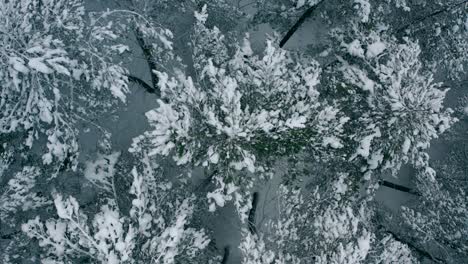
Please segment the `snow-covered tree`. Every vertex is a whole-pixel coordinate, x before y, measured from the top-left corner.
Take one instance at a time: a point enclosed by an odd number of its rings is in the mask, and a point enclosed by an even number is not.
[[[258,235],[244,230],[240,247],[243,257],[243,264],[284,263],[415,263],[408,246],[400,243],[388,235],[382,235],[375,232],[370,220],[372,213],[371,208],[365,200],[358,203],[353,199],[357,197],[352,183],[353,179],[348,174],[342,173],[333,180],[327,180],[323,187],[316,187],[310,192],[304,189],[291,189],[286,186],[281,185],[274,199],[275,203],[273,212],[277,212],[264,225],[259,227]]]
[[[421,194],[421,198],[415,206],[403,208],[403,216],[405,223],[410,229],[405,234],[422,248],[431,253],[432,260],[454,263],[461,262],[467,258],[468,240],[467,241],[468,227],[468,202],[466,193],[462,188],[448,189],[430,176],[428,177],[420,176],[418,183],[418,190]]]
[[[457,121],[453,110],[443,107],[449,85],[458,86],[466,71],[466,1],[353,0],[349,1],[299,0],[205,1],[133,0],[115,1],[116,9],[87,13],[82,0],[0,0],[0,185],[0,250],[4,250],[0,262],[85,263],[226,263],[229,253],[220,258],[207,229],[205,213],[232,203],[238,211],[242,226],[240,248],[243,263],[417,263],[413,256],[423,256],[435,261],[462,262],[467,252],[466,186],[462,184],[466,171],[448,163],[436,174],[428,154],[429,145]],[[112,134],[95,120],[104,112],[119,111],[129,92],[129,82],[143,88],[157,100],[157,106],[146,113],[150,129],[134,139],[129,154],[110,145]],[[373,201],[378,181],[388,169],[396,175],[403,164],[411,164],[418,173],[414,203],[407,205],[398,219],[405,221],[394,230],[376,215],[381,205]],[[80,164],[78,138],[85,122],[96,126],[104,138],[94,159]],[[319,36],[310,49],[290,51],[286,43],[313,19]],[[264,182],[278,185],[272,209],[268,211],[266,221],[257,221],[256,212]],[[255,27],[264,23],[278,33],[267,36],[264,46],[256,44]],[[135,65],[136,59],[141,59],[144,73],[125,65]],[[305,185],[310,175],[315,175],[314,181]]]
[[[325,64],[323,72],[326,78],[320,82],[326,87],[320,89],[322,95],[340,101],[341,110],[351,118],[347,124],[349,141],[344,144],[348,157],[355,161],[357,157],[364,158],[357,163],[365,171],[391,168],[395,174],[402,164],[410,162],[418,166],[427,166],[427,156],[424,152],[432,139],[436,138],[456,121],[452,109],[443,109],[443,101],[448,90],[446,85],[436,82],[434,76],[439,72],[433,66],[438,60],[428,60],[425,53],[430,51],[425,42],[421,48],[418,35],[407,34],[413,38],[404,37],[395,31],[399,21],[397,11],[404,14],[416,8],[405,1],[371,1],[365,0],[340,2],[332,1],[283,1],[258,1],[259,9],[257,16],[262,22],[270,22],[269,17],[280,17],[286,21],[277,20],[279,24],[275,27],[284,33],[280,44],[284,45],[293,34],[298,34],[298,27],[306,26],[305,21],[315,19],[314,25],[321,22],[328,31],[321,43],[314,43],[315,58]],[[462,44],[451,43],[449,49],[463,48]],[[389,19],[385,14],[389,12],[393,14]],[[460,30],[458,37],[463,39],[463,34]],[[346,21],[341,21],[339,17],[346,17]]]
[[[2,66],[0,70],[1,94],[0,108],[2,113],[0,121],[0,133],[5,134],[19,132],[24,134],[24,144],[18,149],[31,150],[34,141],[41,137],[47,138],[46,148],[42,157],[44,165],[56,162],[61,166],[66,165],[71,168],[76,168],[76,158],[78,150],[77,138],[78,130],[76,122],[88,119],[93,111],[101,111],[112,106],[112,99],[104,94],[109,94],[125,103],[128,84],[127,70],[119,63],[118,56],[129,49],[117,39],[130,21],[141,25],[143,34],[159,37],[161,49],[170,49],[169,32],[148,23],[140,22],[144,19],[137,14],[125,11],[110,11],[92,15],[92,20],[87,20],[82,0],[65,1],[61,0],[52,0],[42,1],[36,0],[20,1],[0,1],[0,17],[1,21],[0,34]]]
[[[424,171],[417,174],[416,181],[416,188],[419,195],[411,203],[404,205],[402,217],[406,224],[397,229],[402,237],[418,246],[422,250],[429,253],[427,257],[435,261],[451,263],[463,262],[467,257],[468,240],[466,239],[468,230],[468,221],[467,217],[468,203],[467,196],[468,186],[466,180],[467,172],[466,119],[460,121],[450,134],[441,139],[447,144],[451,146],[446,155],[438,161],[431,164],[437,173],[433,178]]]
[[[109,140],[110,133],[92,121],[104,112],[111,111],[118,101],[125,102],[128,89],[128,70],[123,67],[121,55],[129,51],[129,47],[120,37],[129,26],[138,26],[143,35],[152,40],[154,48],[159,47],[159,51],[166,50],[169,57],[171,48],[170,32],[148,21],[138,13],[127,10],[116,10],[87,14],[82,1],[44,0],[0,1],[0,58],[1,62],[0,71],[0,137],[2,161],[0,170],[1,190],[0,214],[2,238],[12,239],[19,244],[28,245],[25,241],[17,235],[19,226],[25,215],[38,212],[46,216],[52,202],[49,198],[50,191],[57,182],[51,179],[63,174],[67,169],[78,169],[78,136],[83,122],[96,125],[103,133],[105,139]]]
[[[393,1],[389,4],[374,4],[376,12],[375,16],[380,18],[388,17],[390,21],[385,23],[393,25],[392,31],[399,36],[408,36],[418,40],[422,48],[421,58],[425,63],[434,67],[444,75],[443,80],[461,80],[466,73],[466,67],[468,60],[467,52],[468,46],[468,28],[466,11],[468,7],[468,2],[464,1],[448,0],[450,1]],[[398,19],[398,23],[394,22]]]
[[[174,190],[169,182],[165,182],[157,168],[153,169],[147,160],[140,173],[135,166],[131,172],[133,180],[129,193],[133,196],[129,208],[129,213],[123,213],[114,199],[108,199],[92,217],[87,216],[74,197],[65,197],[58,193],[54,194],[54,203],[58,218],[47,219],[44,223],[38,216],[24,224],[22,228],[26,235],[39,241],[39,246],[43,248],[42,261],[46,263],[69,263],[80,260],[95,261],[99,263],[190,263],[209,242],[204,230],[190,227],[189,222],[193,212],[193,197],[189,196],[183,199],[172,199]]]
[[[420,60],[420,49],[418,44],[407,39],[400,42],[383,32],[375,31],[365,34],[360,31],[356,31],[356,35],[341,34],[336,32],[337,39],[341,44],[342,56],[338,57],[338,76],[333,69],[329,71],[332,85],[331,89],[333,96],[338,96],[343,99],[344,110],[352,117],[348,124],[352,132],[348,138],[357,142],[357,147],[352,150],[351,159],[362,158],[362,170],[387,169],[397,172],[402,164],[410,163],[418,167],[428,167],[428,155],[424,152],[430,145],[432,139],[436,138],[458,120],[452,115],[453,111],[449,108],[444,109],[443,102],[448,89],[442,88],[442,84],[434,81],[433,73],[423,66]]]
[[[36,186],[41,174],[40,168],[27,166],[22,168],[22,170],[14,175],[13,178],[8,181],[8,185],[0,197],[0,220],[3,225],[16,225],[20,218],[16,217],[20,215],[19,212],[24,212],[39,208],[50,204],[49,200],[39,193]]]
[[[212,177],[218,188],[207,196],[214,201],[211,210],[215,209],[214,205],[223,206],[226,200],[234,199],[238,204],[241,198],[235,192],[240,186],[244,192],[252,185],[256,178],[263,177],[277,157],[292,155],[304,150],[316,154],[325,149],[342,148],[340,137],[344,126],[348,119],[340,113],[334,102],[320,101],[320,94],[316,88],[319,83],[320,69],[317,63],[277,47],[272,40],[268,40],[263,56],[258,56],[253,54],[248,37],[240,44],[228,45],[223,35],[217,28],[209,29],[204,24],[207,17],[206,8],[200,13],[196,13],[197,21],[192,43],[194,68],[196,72],[194,79],[177,70],[174,77],[170,77],[168,73],[158,71],[159,83],[162,94],[158,108],[150,111],[146,114],[152,129],[141,136],[134,139],[132,150],[147,149],[151,155],[172,156],[178,165],[204,166],[216,172]]]
[[[84,37],[83,27],[84,11],[80,3],[76,1],[1,1],[0,10],[2,22],[1,34],[2,44],[1,94],[1,105],[2,117],[0,122],[1,134],[19,131],[24,131],[26,135],[25,145],[31,149],[34,139],[41,133],[46,134],[49,140],[48,152],[44,157],[44,163],[51,163],[54,156],[63,161],[66,157],[68,152],[76,150],[73,128],[69,127],[65,117],[60,112],[62,95],[59,88],[66,85],[81,75],[80,65],[70,57],[66,49],[68,43],[63,41],[67,40],[74,41],[75,39]]]

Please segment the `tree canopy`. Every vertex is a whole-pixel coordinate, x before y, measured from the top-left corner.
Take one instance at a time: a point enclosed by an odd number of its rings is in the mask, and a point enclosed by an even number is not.
[[[466,70],[468,54],[468,1],[353,0],[349,1],[317,0],[158,1],[143,0],[107,1],[97,10],[82,0],[0,0],[0,247],[2,263],[242,263],[246,264],[327,263],[462,263],[467,257],[467,185],[466,154],[455,146],[466,142]],[[118,113],[137,119],[135,94],[140,93],[154,102],[136,136],[102,121],[106,114],[115,122],[125,122]],[[87,137],[95,137],[96,151],[83,155]],[[112,140],[117,133],[129,139],[132,144],[118,145]],[[222,224],[230,208],[236,211],[231,220],[235,227]],[[396,197],[407,199],[391,209],[384,203]],[[392,195],[382,198],[382,188],[390,188]],[[404,170],[412,170],[406,183],[402,178]],[[237,238],[226,237],[232,228]],[[307,36],[313,36],[313,42],[305,44]]]

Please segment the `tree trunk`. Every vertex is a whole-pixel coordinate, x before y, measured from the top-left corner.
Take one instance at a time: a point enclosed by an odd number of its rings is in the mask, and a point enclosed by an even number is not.
[[[248,219],[248,226],[250,233],[256,235],[257,233],[257,232],[255,224],[255,219],[256,211],[258,203],[258,196],[259,196],[258,192],[254,192],[252,202],[252,207],[249,212]]]
[[[227,264],[228,259],[230,254],[230,250],[229,246],[227,246],[224,248],[224,252],[223,257],[221,263],[222,264]]]
[[[157,75],[153,72],[157,70],[157,65],[155,61],[154,62],[154,57],[151,48],[151,46],[146,43],[143,34],[139,29],[135,29],[135,36],[138,43],[138,44],[142,50],[144,56],[149,68],[151,79],[151,85],[153,93],[160,97],[160,91],[158,87],[158,84],[159,80],[157,76]],[[143,87],[148,90],[149,85],[147,85]]]
[[[148,84],[143,80],[135,76],[131,75],[127,75],[127,77],[129,81],[139,85],[145,89],[148,93],[156,93],[156,91],[152,86]]]
[[[383,186],[397,190],[402,192],[411,193],[409,194],[420,196],[420,195],[421,194],[416,191],[412,190],[412,189],[405,186],[393,183],[388,181],[382,180],[378,183],[382,186]]]
[[[320,4],[324,2],[324,0],[319,1],[316,5],[312,6],[305,11],[301,16],[299,19],[286,34],[281,40],[279,46],[282,48],[286,43],[295,33],[305,21],[307,18],[311,16],[314,11]]]

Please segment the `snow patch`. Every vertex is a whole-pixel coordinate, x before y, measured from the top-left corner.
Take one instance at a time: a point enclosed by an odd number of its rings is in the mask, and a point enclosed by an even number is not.
[[[363,58],[364,56],[364,51],[362,47],[361,48],[361,43],[360,41],[356,39],[347,45],[347,50],[349,54],[354,56]]]
[[[329,146],[335,149],[338,149],[343,147],[343,145],[338,138],[334,137],[325,137],[323,140],[322,145],[325,147]]]
[[[18,57],[10,57],[9,60],[9,62],[13,67],[16,71],[23,73],[28,73],[29,71],[29,69],[23,64],[25,63],[24,60]]]
[[[296,4],[296,8],[302,8],[300,7],[304,6],[305,2],[305,0],[298,0]]]
[[[368,58],[372,58],[377,56],[381,54],[386,48],[386,47],[385,43],[381,41],[378,41],[368,46],[367,50],[366,55]]]
[[[411,144],[411,140],[407,137],[406,137],[402,147],[402,150],[403,154],[407,154],[410,148]]]
[[[374,133],[367,136],[366,136],[361,140],[360,145],[356,152],[356,155],[359,155],[365,158],[366,158],[370,155],[370,151],[372,140],[375,138],[381,137],[381,133],[379,128],[374,129]]]
[[[29,60],[28,65],[31,68],[37,71],[45,74],[49,74],[53,73],[53,70],[46,65],[43,61],[43,58],[33,58]]]
[[[369,18],[371,10],[371,6],[368,0],[354,0],[355,5],[356,4],[354,8],[356,9],[358,14],[361,18],[361,22],[366,23],[369,21]]]

